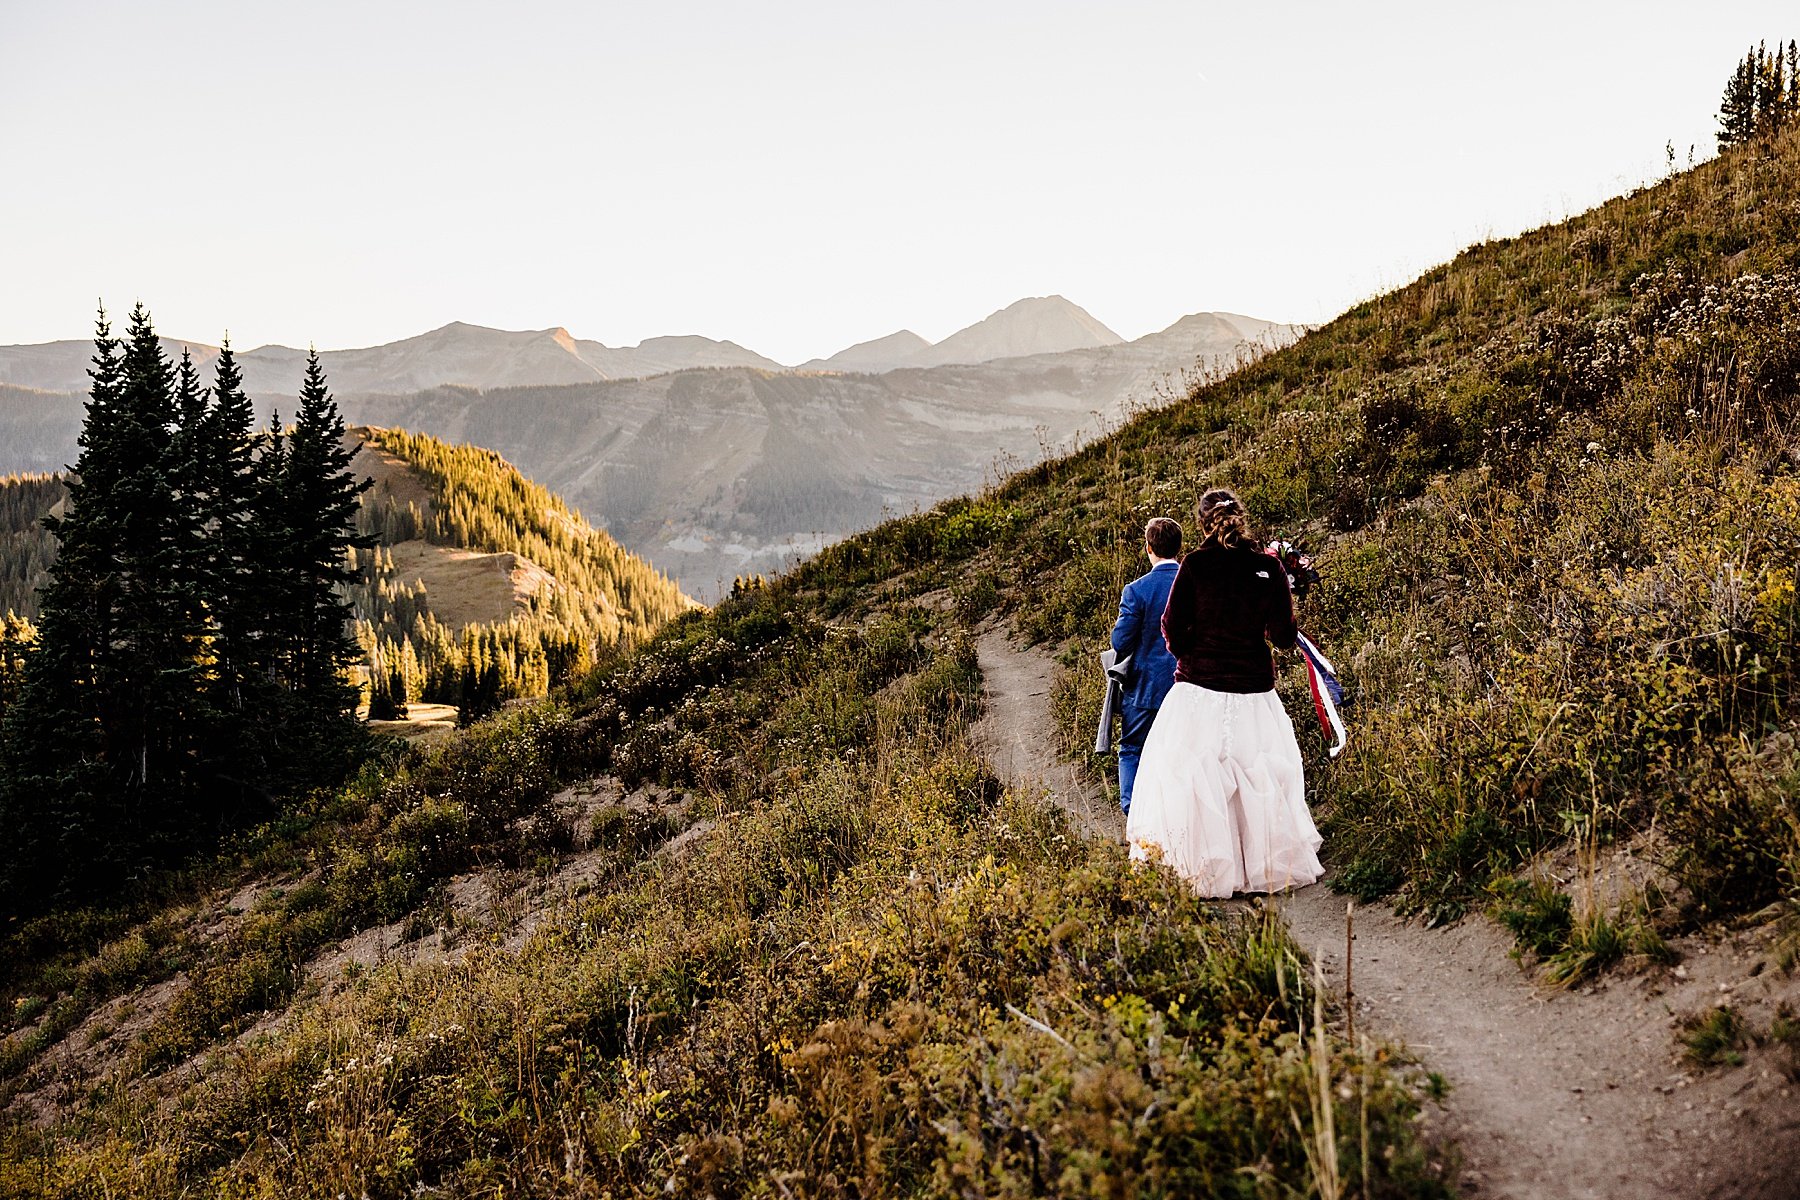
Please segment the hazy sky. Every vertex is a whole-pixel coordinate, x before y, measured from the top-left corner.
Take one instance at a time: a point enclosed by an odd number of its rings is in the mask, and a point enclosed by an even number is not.
[[[663,333],[706,333],[791,363],[906,326],[934,340],[1022,296],[1061,292],[1129,338],[1201,309],[1316,321],[1477,241],[1555,220],[1663,172],[1665,142],[1709,156],[1722,82],[1751,40],[1800,35],[1794,10],[1774,3],[1275,3],[1271,2],[765,3],[94,3],[0,0],[0,344],[85,336],[97,296],[119,311],[142,297],[164,333],[249,348],[269,341],[334,348],[395,340],[456,319],[515,329],[557,325],[616,346]]]

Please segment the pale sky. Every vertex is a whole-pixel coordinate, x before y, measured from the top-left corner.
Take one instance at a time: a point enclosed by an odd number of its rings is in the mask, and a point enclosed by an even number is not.
[[[141,297],[165,334],[249,348],[268,342],[336,348],[391,341],[455,320],[515,329],[555,326],[617,346],[672,332],[727,338],[790,364],[907,326],[933,341],[1024,295],[1062,293],[1129,338],[1205,309],[1316,322],[1477,242],[1558,219],[1663,173],[1666,141],[1708,158],[1723,81],[1750,41],[1800,35],[1792,8],[1765,2],[1468,3],[954,2],[336,3],[94,3],[0,0],[0,345],[86,336],[97,297],[120,313]]]

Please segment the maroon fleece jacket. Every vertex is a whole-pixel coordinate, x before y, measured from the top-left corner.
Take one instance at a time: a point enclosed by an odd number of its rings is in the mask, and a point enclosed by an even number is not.
[[[1286,571],[1276,558],[1255,549],[1205,546],[1186,555],[1173,583],[1162,623],[1165,642],[1177,661],[1176,680],[1223,692],[1254,693],[1274,688],[1273,661],[1264,637],[1278,647],[1293,648],[1298,638]]]

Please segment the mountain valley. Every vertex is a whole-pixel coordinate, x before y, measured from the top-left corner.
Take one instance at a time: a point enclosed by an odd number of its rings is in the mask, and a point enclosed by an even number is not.
[[[1199,313],[1128,343],[1060,296],[1022,301],[932,346],[898,335],[843,352],[838,369],[786,369],[727,343],[687,338],[652,339],[632,351],[639,374],[617,379],[592,366],[599,352],[557,330],[518,334],[456,325],[389,346],[321,354],[345,416],[356,423],[403,428],[496,450],[532,479],[558,493],[700,600],[717,598],[740,575],[766,574],[888,515],[935,503],[1109,428],[1128,414],[1178,394],[1204,373],[1236,365],[1297,336],[1297,328],[1231,314]],[[80,417],[81,344],[60,344],[56,356],[43,346],[0,349],[0,472],[53,472],[71,460]],[[284,402],[296,352],[267,348],[241,355],[249,390],[265,412]],[[203,367],[210,348],[167,340],[174,354],[186,347]],[[897,355],[925,365],[891,366]]]

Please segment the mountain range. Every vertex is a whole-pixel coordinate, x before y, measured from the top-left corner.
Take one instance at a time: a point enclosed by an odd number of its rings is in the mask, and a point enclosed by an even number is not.
[[[1235,318],[1200,313],[1137,341],[975,363],[893,369],[879,374],[774,372],[734,367],[574,386],[492,389],[438,388],[403,396],[360,396],[344,400],[345,411],[362,423],[419,430],[492,449],[562,496],[700,599],[715,599],[739,575],[775,572],[805,554],[883,519],[979,487],[1013,467],[1028,466],[1182,390],[1196,368],[1233,364],[1294,336],[1289,328],[1250,322],[1254,337]]]
[[[739,574],[766,573],[885,516],[977,487],[1001,464],[1026,465],[1180,386],[1184,372],[1245,357],[1292,340],[1299,329],[1237,314],[1199,313],[1130,343],[1063,297],[1024,299],[936,344],[905,330],[790,369],[732,343],[697,337],[654,338],[624,350],[572,338],[565,330],[503,331],[459,323],[387,345],[321,354],[333,389],[351,421],[410,430],[494,449],[702,599],[715,598]],[[73,460],[91,342],[0,347],[0,472],[58,470]],[[267,411],[295,393],[304,354],[281,346],[238,354],[248,389]],[[187,349],[207,372],[216,348],[170,339],[171,354]]]
[[[372,347],[324,351],[320,357],[336,394],[403,394],[442,385],[488,388],[569,384],[647,377],[691,369],[747,367],[754,369],[878,373],[899,368],[971,363],[1116,344],[1125,340],[1063,296],[1025,298],[933,344],[911,331],[903,330],[791,368],[732,342],[691,335],[655,337],[623,349],[573,337],[564,327],[510,332],[456,321],[420,335]],[[48,391],[85,391],[92,342],[71,339],[39,344],[0,346],[0,383]],[[307,352],[280,344],[236,352],[247,391],[256,396],[296,395]],[[210,369],[219,348],[202,342],[163,338],[171,358],[188,351],[203,371]],[[1269,323],[1237,317],[1253,333]]]
[[[338,394],[401,393],[439,385],[490,387],[580,383],[653,375],[694,368],[737,367],[783,370],[781,365],[733,343],[696,336],[657,337],[628,348],[612,348],[598,342],[575,339],[563,328],[513,332],[454,322],[421,335],[372,347],[321,352],[321,361]],[[92,341],[68,340],[32,345],[0,347],[0,382],[49,391],[84,391]],[[261,396],[296,395],[307,352],[272,344],[236,354],[249,394]],[[187,350],[206,373],[218,355],[218,347],[174,338],[161,339],[172,358]]]

